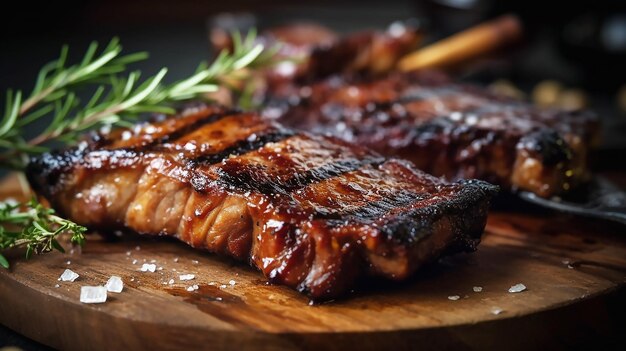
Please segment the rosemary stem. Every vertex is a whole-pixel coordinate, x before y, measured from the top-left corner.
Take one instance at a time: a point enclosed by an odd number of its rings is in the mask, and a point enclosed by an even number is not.
[[[19,111],[19,115],[23,115],[39,103],[54,91],[57,88],[54,86],[50,86],[39,93],[25,100],[21,105]]]
[[[27,179],[26,178],[25,174],[21,172],[19,172],[18,174],[17,172],[18,183],[19,181],[21,191],[24,198],[28,198],[32,195],[31,193],[31,189]]]

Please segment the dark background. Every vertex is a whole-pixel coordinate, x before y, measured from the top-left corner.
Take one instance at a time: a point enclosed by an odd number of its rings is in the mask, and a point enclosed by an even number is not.
[[[626,170],[626,108],[618,107],[617,96],[619,89],[626,89],[626,0],[571,1],[423,0],[354,0],[350,1],[276,0],[255,1],[251,0],[206,1],[190,0],[167,1],[163,0],[58,1],[36,2],[24,0],[5,2],[0,13],[0,96],[9,88],[29,91],[41,66],[57,57],[60,47],[66,43],[70,45],[70,57],[77,60],[93,39],[105,44],[112,36],[119,36],[126,52],[147,51],[152,54],[150,59],[135,66],[148,75],[155,74],[162,66],[170,69],[167,80],[180,79],[192,73],[199,62],[210,58],[208,30],[211,17],[224,12],[245,12],[254,14],[259,28],[302,20],[317,21],[343,33],[366,28],[383,28],[394,20],[416,18],[428,28],[428,41],[433,41],[502,13],[512,12],[519,15],[525,25],[525,38],[522,43],[501,53],[486,65],[454,73],[460,79],[488,83],[500,78],[508,79],[527,92],[538,82],[547,79],[555,79],[569,87],[583,89],[590,99],[590,107],[601,116],[604,132],[604,140],[597,157],[595,167],[606,170]],[[38,349],[42,347],[0,326],[0,346],[17,345],[27,349]]]

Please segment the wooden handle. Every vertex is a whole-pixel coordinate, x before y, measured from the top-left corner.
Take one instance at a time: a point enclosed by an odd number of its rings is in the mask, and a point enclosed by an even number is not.
[[[403,71],[408,71],[429,68],[449,66],[458,62],[476,57],[500,47],[517,39],[521,36],[522,30],[522,26],[518,18],[513,15],[505,15],[491,21],[476,26],[445,39],[432,44],[406,56],[399,61],[398,68]]]

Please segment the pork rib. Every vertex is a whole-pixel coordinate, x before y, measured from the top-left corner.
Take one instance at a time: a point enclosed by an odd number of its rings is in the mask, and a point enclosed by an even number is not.
[[[263,114],[269,118],[278,119],[288,126],[317,133],[331,134],[349,141],[368,146],[385,155],[408,159],[423,171],[452,180],[476,178],[494,183],[509,189],[524,189],[545,197],[565,192],[585,180],[587,176],[586,157],[597,133],[597,120],[592,113],[541,109],[524,102],[496,95],[480,87],[452,82],[445,76],[436,72],[394,73],[382,79],[358,79],[336,76],[311,84],[286,86],[273,92]]]
[[[200,106],[185,110],[178,116],[98,135],[75,148],[46,154],[31,161],[27,170],[28,179],[37,192],[47,198],[58,212],[81,224],[97,229],[128,228],[143,234],[173,236],[193,246],[246,261],[260,270],[272,282],[296,288],[316,299],[333,298],[353,287],[357,278],[366,275],[375,275],[397,280],[406,278],[421,266],[445,253],[475,249],[484,228],[489,201],[496,188],[486,182],[472,180],[448,183],[417,170],[408,162],[384,158],[367,149],[333,138],[292,131],[252,113],[243,113],[212,106]]]

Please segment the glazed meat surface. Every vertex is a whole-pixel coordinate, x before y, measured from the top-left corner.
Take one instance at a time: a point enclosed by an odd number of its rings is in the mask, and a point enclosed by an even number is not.
[[[382,79],[355,79],[344,76],[335,76],[313,83],[279,89],[273,92],[264,111],[266,117],[279,120],[288,126],[312,132],[330,134],[360,145],[365,145],[385,155],[408,159],[423,171],[452,180],[476,178],[485,180],[513,190],[518,189],[531,191],[541,196],[549,196],[562,193],[586,179],[586,163],[587,153],[597,131],[595,116],[586,112],[570,112],[540,109],[529,104],[494,94],[477,86],[453,83],[445,75],[435,72],[393,73]]]
[[[488,205],[496,187],[484,182],[471,180],[448,183],[419,171],[409,162],[384,158],[376,153],[336,138],[293,131],[256,114],[231,111],[212,106],[198,106],[185,110],[179,115],[96,136],[74,148],[47,154],[32,160],[26,173],[34,189],[48,200],[57,211],[82,225],[101,230],[127,228],[143,234],[173,236],[192,246],[246,261],[258,269],[272,282],[298,289],[316,299],[334,298],[352,288],[359,277],[378,276],[396,280],[405,279],[421,266],[445,253],[474,250],[484,229]]]

